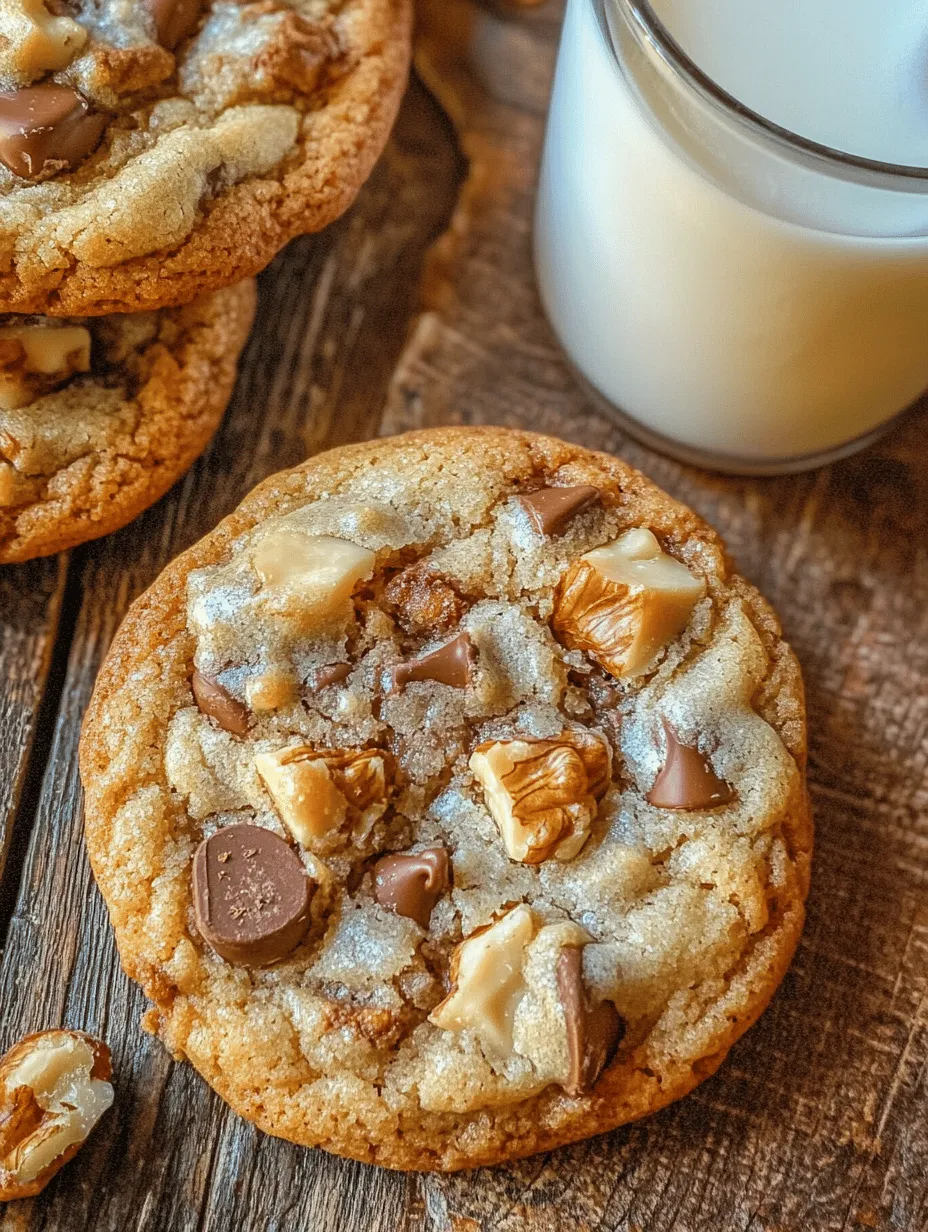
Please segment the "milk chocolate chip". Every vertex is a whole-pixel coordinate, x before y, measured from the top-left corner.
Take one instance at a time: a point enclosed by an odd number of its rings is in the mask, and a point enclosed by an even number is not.
[[[729,784],[718,778],[708,760],[696,747],[683,745],[666,722],[664,726],[667,750],[664,764],[646,797],[648,802],[660,808],[683,810],[710,809],[730,803],[735,797],[735,792]]]
[[[48,178],[64,170],[71,170],[93,151],[99,143],[107,122],[106,115],[91,112],[87,101],[72,88],[50,84],[25,87],[13,92],[0,92],[0,161],[17,176],[35,182]]]
[[[196,29],[202,5],[200,0],[145,0],[154,22],[158,41],[166,49],[173,50]]]
[[[546,536],[554,534],[562,530],[573,516],[594,503],[600,496],[599,490],[593,486],[583,485],[579,486],[543,488],[537,491],[523,495],[519,499],[539,533]]]
[[[312,692],[319,692],[328,687],[344,680],[350,675],[352,669],[350,663],[336,663],[321,668],[316,671],[312,679]]]
[[[392,681],[393,691],[398,691],[411,681],[433,681],[457,688],[466,688],[472,681],[476,650],[468,633],[461,633],[455,638],[433,652],[413,662],[398,665],[393,671]]]
[[[244,736],[248,733],[251,716],[249,708],[236,699],[217,681],[194,669],[191,679],[191,686],[194,698],[200,710],[207,715],[215,719],[219,726],[235,735]]]
[[[375,897],[380,904],[399,915],[412,919],[424,929],[428,928],[432,910],[449,885],[449,855],[445,848],[439,847],[412,854],[386,855],[375,864],[374,875]]]
[[[215,952],[232,963],[252,967],[265,966],[286,956],[300,943],[308,928],[312,884],[299,857],[283,839],[266,828],[242,824],[223,828],[201,843],[194,856],[193,881],[195,918],[200,933]]]
[[[556,967],[556,982],[566,1021],[569,1073],[563,1084],[566,1093],[574,1097],[589,1090],[613,1058],[624,1034],[624,1024],[614,1005],[606,1000],[592,1006],[585,988],[582,976],[582,946],[566,946],[561,950]]]

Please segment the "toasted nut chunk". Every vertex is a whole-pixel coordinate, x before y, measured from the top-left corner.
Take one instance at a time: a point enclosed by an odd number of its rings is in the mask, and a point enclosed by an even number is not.
[[[74,374],[90,371],[91,335],[85,327],[30,326],[0,327],[0,409],[11,410],[27,405],[65,382]]]
[[[458,624],[466,608],[466,603],[447,579],[429,569],[425,562],[417,562],[395,575],[384,589],[384,599],[402,627],[409,633],[434,635],[448,632]]]
[[[309,535],[295,530],[286,529],[269,533],[257,544],[252,557],[253,566],[265,587],[272,591],[280,606],[288,612],[304,611],[308,615],[328,616],[338,613],[347,603],[357,582],[371,576],[375,559],[373,553],[345,540],[326,536]]]
[[[516,1009],[527,988],[523,975],[524,950],[536,932],[534,914],[526,904],[518,904],[490,926],[475,931],[457,947],[451,962],[452,992],[429,1014],[430,1022],[446,1030],[472,1029],[477,1034],[483,1045],[501,1057],[511,1055],[513,1022]]]
[[[0,46],[4,47],[0,61],[0,76],[17,85],[28,84],[46,73],[65,68],[84,45],[88,36],[88,31],[68,16],[52,14],[41,0],[0,0]]]
[[[351,749],[343,750],[317,750],[304,745],[256,755],[256,766],[282,819],[300,844],[308,850],[343,828],[351,810],[369,825],[385,812],[389,788],[388,754],[378,750]]]
[[[109,1048],[83,1032],[61,1029],[26,1036],[0,1060],[0,1201],[36,1195],[78,1150],[114,1099]]]
[[[489,742],[479,745],[470,758],[469,766],[482,786],[487,807],[499,829],[510,859],[534,865],[553,857],[562,862],[577,856],[587,839],[600,801],[611,780],[611,749],[605,740],[589,731],[566,730],[557,740],[522,740]]]
[[[559,587],[553,624],[565,646],[587,652],[606,670],[618,678],[634,676],[648,670],[659,652],[684,629],[695,605],[706,593],[705,579],[695,577],[684,565],[664,552],[652,531],[634,528],[612,543],[585,554],[569,568]]]

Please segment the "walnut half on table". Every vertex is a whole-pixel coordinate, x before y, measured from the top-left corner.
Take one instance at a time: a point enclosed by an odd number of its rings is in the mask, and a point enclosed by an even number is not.
[[[110,1051],[106,1044],[80,1031],[55,1029],[26,1036],[0,1059],[0,1202],[37,1195],[66,1162],[77,1152],[114,1099]]]

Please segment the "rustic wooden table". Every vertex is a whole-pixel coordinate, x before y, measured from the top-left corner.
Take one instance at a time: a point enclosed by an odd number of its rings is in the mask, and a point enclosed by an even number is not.
[[[323,235],[294,243],[262,278],[259,318],[229,415],[209,453],[167,497],[130,527],[88,549],[0,572],[0,1050],[27,1031],[64,1022],[100,1033],[113,1045],[118,1100],[87,1146],[37,1200],[9,1204],[0,1215],[2,1232],[194,1232],[520,1232],[805,1232],[928,1229],[928,417],[918,414],[871,452],[813,475],[767,481],[724,480],[675,465],[629,442],[578,392],[538,307],[530,263],[531,204],[561,6],[422,0],[415,79],[387,154],[350,215]],[[696,1094],[645,1123],[508,1168],[447,1177],[392,1174],[265,1138],[232,1114],[193,1072],[138,1029],[144,999],[123,975],[82,845],[76,750],[80,721],[98,664],[126,607],[170,558],[213,526],[263,476],[337,442],[444,422],[501,423],[544,430],[622,454],[717,525],[744,572],[773,600],[805,668],[809,694],[812,792],[819,834],[808,925],[795,965],[767,1014]]]

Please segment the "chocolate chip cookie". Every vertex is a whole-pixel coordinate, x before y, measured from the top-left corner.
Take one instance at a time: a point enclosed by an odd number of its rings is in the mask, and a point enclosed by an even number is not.
[[[254,285],[249,281],[202,298],[182,308],[147,313],[85,318],[0,316],[0,564],[46,555],[118,529],[160,498],[202,452],[219,423],[234,385],[237,359],[248,333],[254,312]]]
[[[812,835],[804,778],[805,721],[801,672],[767,603],[732,567],[715,532],[622,461],[541,436],[492,428],[430,431],[334,450],[263,483],[219,528],[172,564],[132,609],[102,668],[80,745],[88,846],[126,969],[155,1003],[147,1021],[175,1055],[187,1057],[234,1109],[270,1133],[389,1167],[449,1170],[504,1161],[609,1129],[662,1107],[707,1077],[763,1010],[788,966],[802,927]]]
[[[255,273],[294,235],[321,229],[349,206],[384,145],[405,84],[410,50],[411,0],[4,0],[0,7],[0,311],[66,315],[148,310],[181,303]]]

